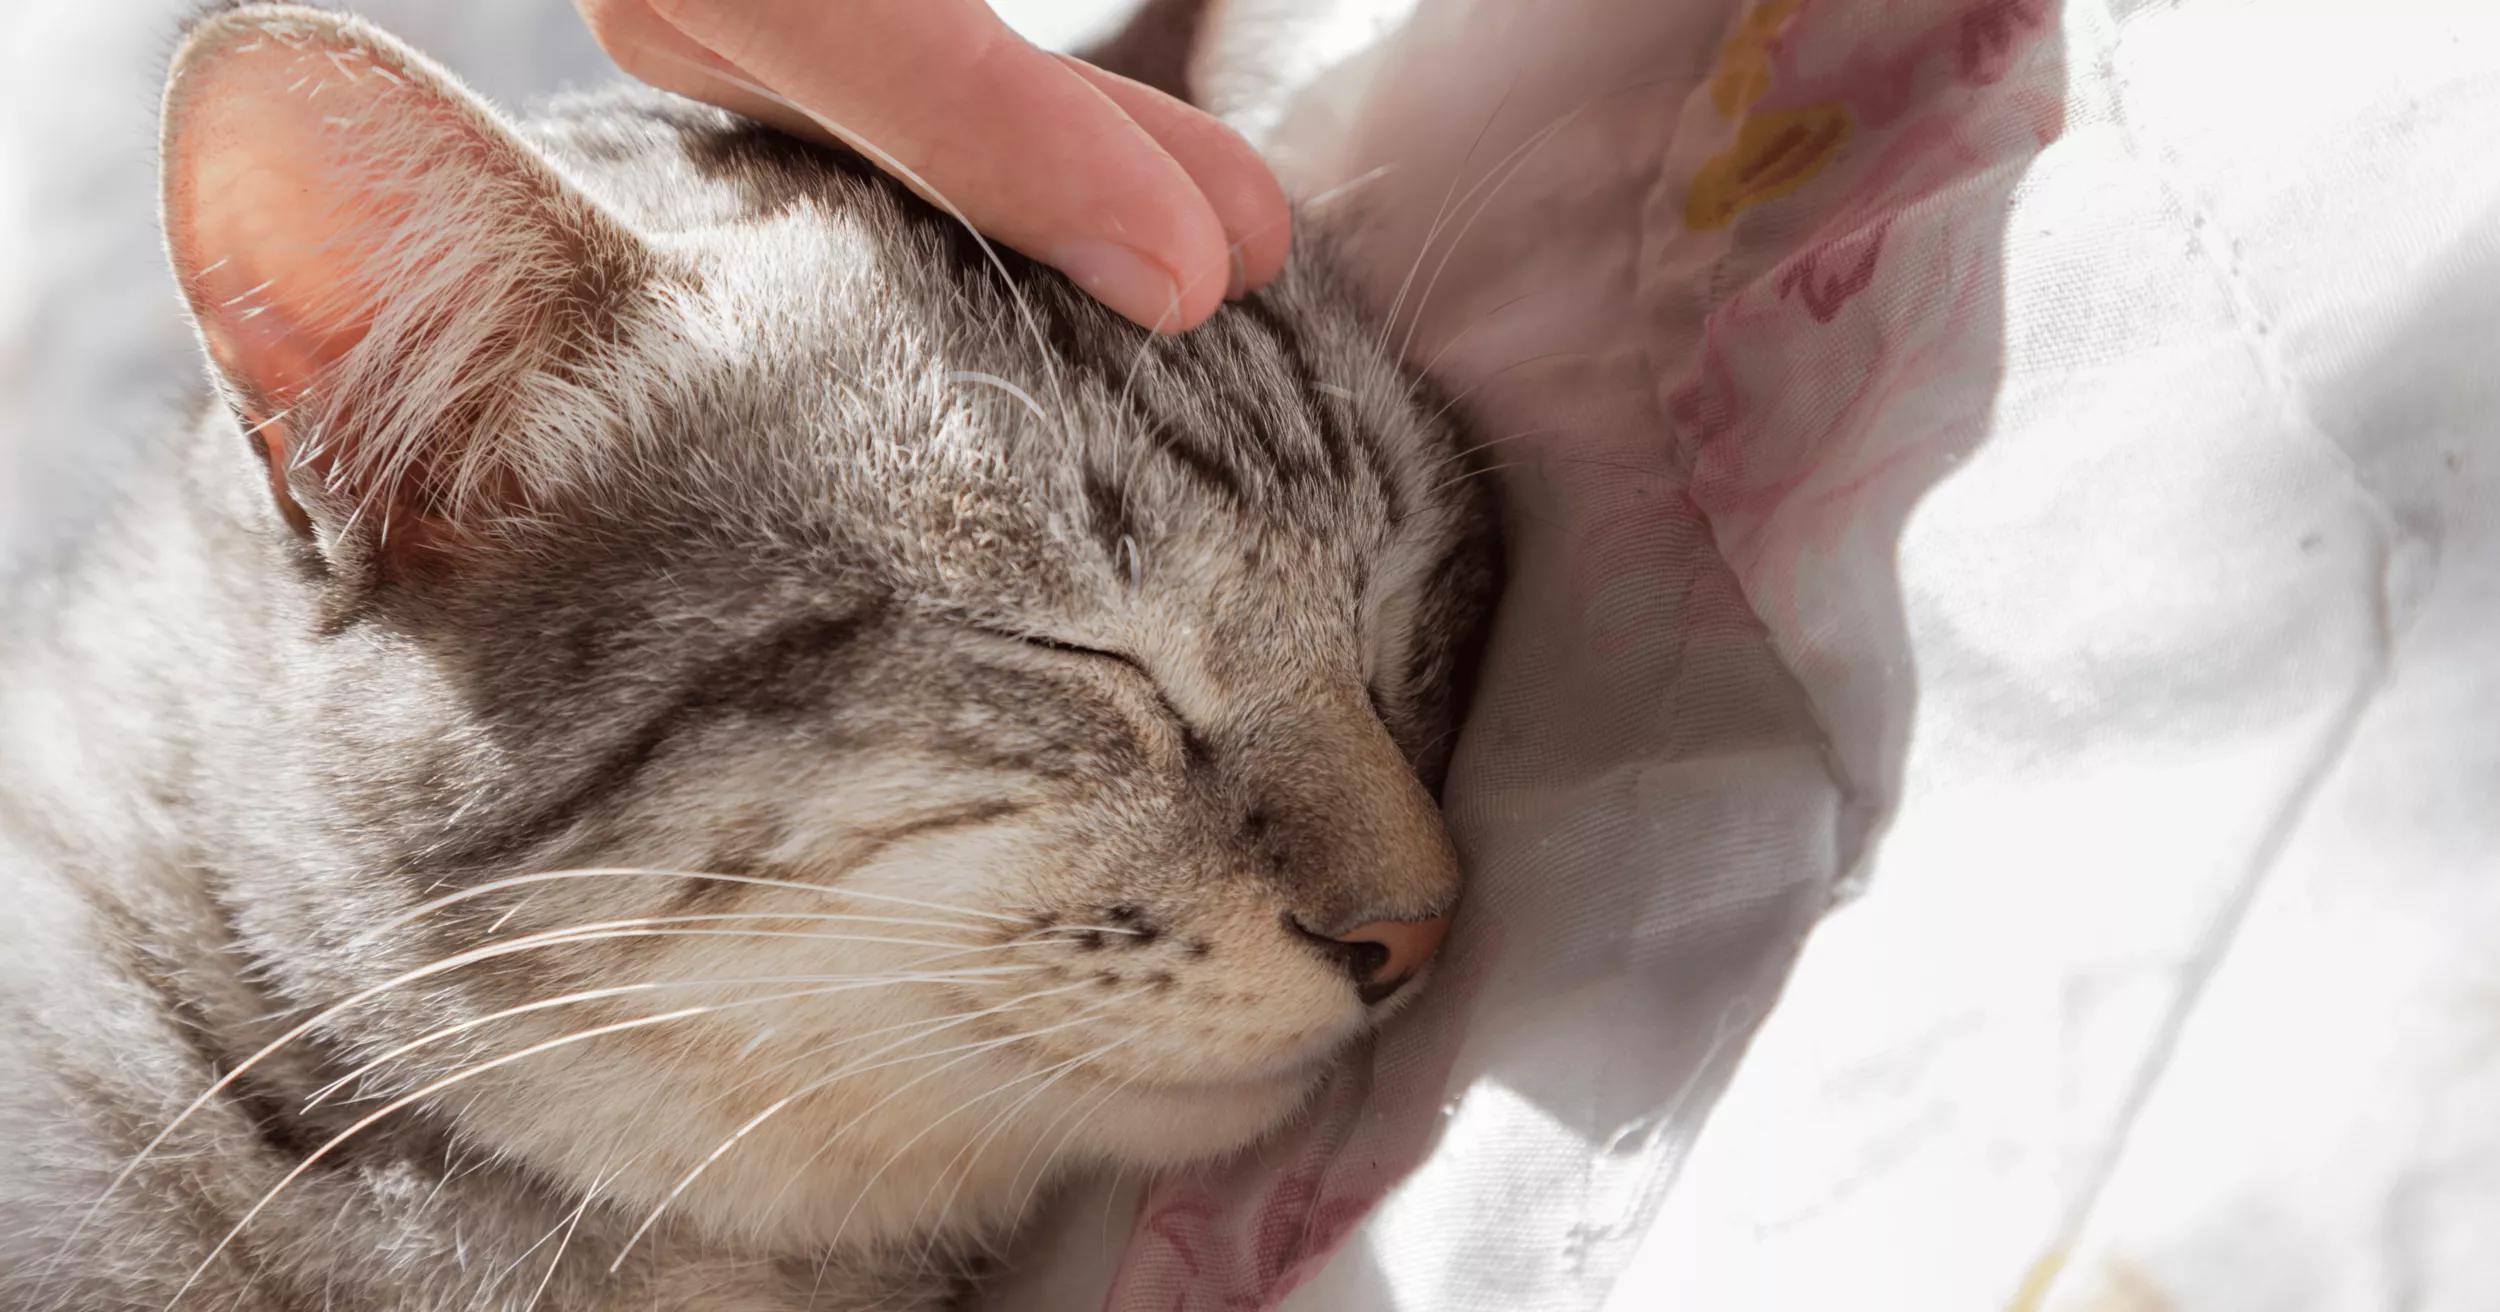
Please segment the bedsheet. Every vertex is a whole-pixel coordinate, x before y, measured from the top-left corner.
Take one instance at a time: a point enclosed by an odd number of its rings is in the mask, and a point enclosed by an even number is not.
[[[2500,12],[2455,0],[1540,0],[1217,0],[1192,73],[1344,241],[1399,346],[1463,406],[1508,497],[1514,575],[1448,799],[1472,886],[1435,989],[1331,1084],[1309,1121],[1235,1164],[1071,1205],[993,1302],[1009,1309],[2090,1309],[2473,1309],[2500,1299],[2500,638],[2500,152]],[[0,32],[0,551],[40,551],[169,402],[188,350],[151,236],[152,90],[177,4],[28,0]],[[379,0],[364,7],[506,100],[608,74],[562,4]],[[1075,5],[1016,6],[1056,38],[1083,30]]]
[[[1324,1121],[1300,1174],[1228,1181],[1194,1251],[1157,1241],[1158,1210],[1130,1249],[1118,1306],[1497,1309],[2459,1309],[2500,1307],[2500,957],[2500,216],[2500,17],[2486,5],[2225,0],[1770,0],[1749,4],[1232,3],[1205,70],[1308,195],[1352,185],[1370,280],[1412,353],[1464,397],[1504,465],[1518,565],[1450,804],[1475,873],[1447,990],[1376,1052],[1363,1105]]]

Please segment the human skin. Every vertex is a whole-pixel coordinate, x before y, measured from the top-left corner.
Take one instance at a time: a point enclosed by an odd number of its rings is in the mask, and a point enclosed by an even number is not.
[[[599,42],[626,72],[655,85],[757,118],[800,135],[847,144],[989,237],[1057,268],[1117,312],[1156,331],[1181,332],[1204,321],[1223,302],[1264,285],[1282,269],[1290,239],[1287,204],[1275,177],[1250,146],[1221,122],[1153,88],[1029,44],[1005,25],[982,0],[575,0]]]

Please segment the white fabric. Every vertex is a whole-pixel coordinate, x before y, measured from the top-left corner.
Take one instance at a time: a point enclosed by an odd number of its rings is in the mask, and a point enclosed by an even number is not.
[[[1461,819],[1482,881],[1595,901],[1605,912],[1507,950],[1593,963],[1570,987],[1509,974],[1501,1012],[1535,1022],[1476,1029],[1449,1092],[1466,1100],[1430,1159],[1290,1306],[1464,1309],[1596,1305],[1619,1309],[2485,1309],[2500,1306],[2500,741],[2500,155],[2500,20],[2487,5],[2199,0],[1761,5],[1788,48],[1765,109],[1790,77],[1826,80],[1856,121],[1825,173],[1740,215],[1730,239],[1692,229],[1679,201],[1734,130],[1703,85],[1740,8],[1578,3],[1519,8],[1432,1],[1351,60],[1245,115],[1316,186],[1393,157],[1424,173],[1365,223],[1420,222],[1547,116],[1584,108],[1478,219],[1414,339],[1458,388],[1546,350],[1637,353],[1664,405],[1537,441],[1548,461],[1508,472],[1533,507],[1587,478],[1564,454],[1622,459],[1615,496],[1655,467],[1712,508],[1713,538],[1830,735],[1843,791],[1889,816],[1855,876],[1867,891],[1817,929],[1704,1133],[1705,1088],[1762,1002],[1761,972],[1722,946],[1762,922],[1738,900],[1678,901],[1693,889],[1809,881],[1825,811],[1765,781],[1762,755],[1720,760],[1671,795],[1580,793],[1576,824],[1538,814],[1557,789],[1486,768],[1481,721]],[[1551,653],[1549,549],[1613,568],[1583,516],[1522,525],[1530,562],[1514,586],[1506,696],[1569,717],[1593,669]],[[1607,377],[1518,369],[1484,394],[1493,429],[1582,421]],[[1874,232],[1873,284],[1818,334],[1786,293],[1848,281]],[[1675,389],[1708,372],[1698,338],[1722,349],[1717,419],[1675,413]],[[1525,1060],[1585,1094],[1576,1104],[1516,1096],[1501,1071]],[[1705,878],[1673,859],[1765,822],[1782,836],[1704,860]],[[1917,180],[1920,133],[1951,137],[1961,165]],[[1640,965],[1683,960],[1682,993]],[[1615,715],[1646,711],[1608,683]]]
[[[1508,467],[1516,573],[1450,802],[1475,882],[1441,982],[1302,1127],[1248,1162],[1123,1201],[1076,1207],[1002,1306],[1355,1309],[2471,1310],[2500,1303],[2500,600],[2500,10],[2465,0],[1687,0],[1224,0],[1199,74],[1296,182],[1356,244],[1363,279]],[[36,510],[74,516],[87,467],[126,457],[188,358],[152,238],[152,90],[175,5],[32,0],[0,20],[0,551],[40,540]],[[606,73],[563,5],[390,0],[366,8],[505,98]]]

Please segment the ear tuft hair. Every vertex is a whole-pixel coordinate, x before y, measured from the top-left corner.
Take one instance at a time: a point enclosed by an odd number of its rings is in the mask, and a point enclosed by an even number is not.
[[[576,190],[449,75],[383,33],[355,20],[295,6],[249,4],[195,26],[175,60],[164,109],[163,210],[172,264],[229,399],[260,446],[282,512],[330,551],[362,539],[369,551],[444,547],[474,518],[524,512],[582,459],[590,359],[655,263],[647,249]]]

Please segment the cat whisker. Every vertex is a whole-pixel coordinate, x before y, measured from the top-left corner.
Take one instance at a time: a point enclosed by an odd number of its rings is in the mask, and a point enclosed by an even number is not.
[[[1127,937],[1138,937],[1143,931],[1123,926],[1076,923],[1068,923],[1045,926],[1035,929],[1010,941],[1019,941],[1045,935],[1112,934]]]
[[[533,890],[513,902],[506,910],[487,926],[483,936],[490,938],[502,932],[507,924],[544,890]]]
[[[1054,1066],[1038,1068],[1002,1082],[990,1090],[970,1099],[944,1115],[928,1122],[903,1142],[857,1191],[852,1204],[836,1227],[827,1247],[838,1248],[851,1220],[876,1183],[915,1145],[940,1126],[973,1105],[1058,1068]],[[980,1055],[991,1048],[1084,1023],[1122,1003],[1143,995],[1148,989],[1140,987],[1096,1005],[1070,1020],[1005,1040],[995,1040],[931,1071],[922,1073],[840,1127],[801,1168],[802,1172],[853,1125],[900,1092],[949,1068]],[[1099,1051],[1106,1051],[1130,1040],[1124,1036]]]
[[[1543,426],[1519,430],[1466,447],[1453,454],[1452,461],[1463,461],[1468,457],[1497,446],[1534,437],[1544,436],[1571,431],[1571,425]]]
[[[590,1202],[612,1177],[603,1174],[593,1180],[573,1209],[483,1283],[480,1289],[481,1298],[489,1294],[504,1281],[512,1277],[528,1258],[562,1233],[569,1237],[570,1229],[587,1210]],[[542,1280],[540,1291],[561,1261],[564,1246],[560,1244]]]
[[[1323,208],[1350,193],[1394,172],[1397,166],[1392,162],[1382,164],[1352,178],[1329,187],[1304,200],[1302,206],[1304,210],[1311,211]]]
[[[948,1027],[963,1016],[949,1015],[916,1019],[847,1034],[838,1039],[772,1064],[729,1086],[711,1092],[702,1102],[706,1107],[718,1107],[753,1085],[763,1082],[799,1063],[816,1059],[828,1051],[902,1031],[917,1031],[924,1035]],[[605,1190],[606,1186],[648,1153],[636,1153],[592,1182],[576,1215]],[[620,1125],[613,1140],[619,1150],[631,1135],[632,1125]],[[541,1245],[559,1230],[566,1230],[565,1244],[569,1244],[572,1235],[565,1222],[560,1222],[540,1238]],[[542,1288],[563,1256],[562,1244],[542,1282]],[[655,1107],[645,1107],[637,1119],[648,1116]]]
[[[821,113],[791,101],[721,65],[699,63],[662,45],[653,47],[651,53],[680,64],[704,79],[714,79],[735,85],[769,103],[782,105],[809,119],[827,133],[877,162],[886,172],[932,202],[963,228],[994,268],[1031,335],[1056,392],[1060,385],[1055,357],[1023,291],[993,245],[948,197],[914,170],[872,140]]]
[[[1481,189],[1491,186],[1443,248],[1409,318],[1407,329],[1399,344],[1398,355],[1402,360],[1410,348],[1438,282],[1467,235],[1482,218],[1505,186],[1523,170],[1538,148],[1558,135],[1573,115],[1566,114],[1529,137],[1482,176],[1458,202],[1463,207]]]
[[[1517,85],[1516,73],[1485,119],[1452,173],[1442,199],[1418,246],[1415,258],[1403,278],[1382,321],[1375,351],[1386,352],[1388,338],[1416,275],[1421,269],[1448,213],[1458,188],[1460,172],[1474,156],[1493,125],[1500,117]]]
[[[1134,1038],[1130,1036],[1115,1040],[1082,1057],[1061,1063],[1056,1073],[992,1116],[981,1132],[972,1138],[936,1174],[931,1186],[914,1210],[914,1221],[935,1200],[934,1215],[942,1219],[953,1205],[982,1157],[1022,1110],[1071,1075]],[[922,1271],[930,1268],[943,1229],[932,1226],[928,1242],[923,1246],[917,1264]],[[942,1201],[936,1200],[937,1186],[952,1172],[956,1180]],[[1008,1181],[1010,1191],[1015,1180]],[[963,1170],[955,1173],[959,1163]]]
[[[539,932],[466,950],[411,969],[358,992],[309,1016],[250,1055],[206,1088],[135,1154],[84,1212],[61,1248],[70,1249],[95,1217],[160,1146],[218,1096],[274,1054],[342,1014],[395,989],[469,965],[543,947],[641,937],[699,935],[826,938],[839,936],[775,935],[767,931],[714,931],[650,929],[640,920],[620,920]],[[954,944],[925,944],[943,948],[960,948]]]
[[[952,922],[906,917],[892,917],[863,914],[758,910],[737,912],[683,913],[636,918],[632,923],[649,925],[749,921],[787,921],[924,928],[957,932],[973,932],[979,927]],[[874,938],[860,941],[882,941],[950,947],[965,946],[957,942],[931,942],[927,940]],[[1029,936],[1020,935],[1007,941],[1017,941]],[[603,924],[624,922],[596,922]]]
[[[1016,917],[972,908],[955,907],[904,896],[759,876],[653,867],[584,867],[508,876],[478,884],[433,899],[386,921],[351,940],[356,945],[371,943],[375,938],[444,908],[512,888],[565,880],[599,878],[658,878],[695,879],[807,892],[822,896],[854,899],[1008,923],[1021,923]]]
[[[1548,457],[1558,463],[1608,469],[1635,475],[1650,479],[1671,480],[1675,477],[1672,472],[1662,466],[1644,465],[1626,461],[1607,460],[1591,457],[1556,454]]]
[[[949,383],[981,383],[1004,391],[1017,400],[1045,427],[1058,427],[1064,430],[1064,424],[1054,426],[1049,417],[1031,394],[1009,380],[992,373],[976,370],[956,370],[944,375]]]
[[[1443,342],[1428,360],[1416,368],[1414,380],[1410,384],[1409,391],[1412,396],[1421,389],[1442,359],[1471,333],[1509,308],[1542,294],[1548,294],[1556,289],[1549,288],[1522,293],[1497,304],[1468,322]]]
[[[1050,946],[1061,938],[1083,932],[1099,932],[1090,927],[1074,927],[1060,926],[1034,931],[995,943],[953,947],[948,950],[918,956],[900,964],[906,969],[916,969],[959,959],[963,957],[1019,948]],[[1135,931],[1117,931],[1133,935]]]
[[[971,967],[960,971],[919,974],[845,976],[777,976],[648,981],[584,990],[529,1002],[445,1026],[398,1045],[360,1065],[311,1093],[303,1105],[305,1112],[318,1107],[341,1088],[418,1049],[506,1019],[575,1004],[668,989],[752,985],[823,984],[802,997],[915,983],[948,983],[1032,973],[1044,968],[1037,966]],[[764,999],[748,999],[722,1004],[735,1007],[788,999],[791,995],[781,993]]]
[[[1131,404],[1134,386],[1142,366],[1152,352],[1163,340],[1161,330],[1178,312],[1181,299],[1213,275],[1211,269],[1192,277],[1177,288],[1171,303],[1142,340],[1125,375],[1121,391],[1121,405],[1124,410]],[[1123,489],[1134,481],[1148,454],[1165,448],[1169,440],[1168,435],[1158,431],[1151,435],[1154,440],[1134,456],[1121,481]],[[1228,245],[1228,250],[1236,253],[1249,241],[1290,221],[1289,213],[1261,226]]]
[[[1036,1075],[1048,1077],[995,1113],[935,1174],[929,1189],[913,1210],[913,1224],[936,1198],[937,1190],[949,1174],[955,1174],[955,1183],[934,1213],[942,1218],[953,1205],[981,1155],[1023,1109],[1066,1078],[1134,1039],[1133,1035],[1114,1039],[1085,1054],[1070,1058],[1007,1082],[972,1099],[924,1129],[922,1135],[956,1115]],[[916,1263],[922,1269],[928,1269],[944,1230],[933,1226]],[[881,1178],[921,1136],[916,1136],[898,1149],[869,1181]],[[959,1164],[965,1169],[959,1174],[955,1172]]]
[[[1573,119],[1603,101],[1664,82],[1666,78],[1644,78],[1601,92],[1593,94],[1571,109],[1559,114],[1524,140],[1507,155],[1484,172],[1457,203],[1461,206],[1499,173],[1505,180],[1494,184],[1496,193],[1525,163],[1522,153],[1533,149],[1556,134]],[[1446,194],[1443,202],[1419,247],[1416,259],[1384,319],[1379,346],[1385,350],[1389,332],[1394,328],[1406,294],[1438,234],[1451,206]],[[1431,284],[1436,282],[1465,233],[1489,206],[1493,196],[1487,195],[1445,250],[1413,314],[1406,337],[1397,353],[1403,358],[1431,294]],[[1458,164],[1461,169],[1481,145],[1484,135],[1499,116],[1516,86],[1515,78]],[[1454,172],[1450,189],[1455,190],[1458,176]],[[1515,160],[1518,165],[1504,172]]]
[[[196,1097],[132,1157],[91,1203],[56,1252],[70,1251],[103,1207],[160,1146],[211,1101],[274,1054],[335,1017],[393,989],[470,964],[552,943],[590,941],[595,937],[561,933],[528,936],[459,953],[400,974],[320,1010],[248,1056]],[[630,930],[612,936],[630,937]]]
[[[618,1033],[674,1022],[757,1001],[751,998],[737,1002],[693,1006],[574,1031],[460,1069],[399,1097],[361,1118],[309,1153],[266,1191],[207,1252],[164,1306],[170,1312],[250,1223],[296,1180],[349,1140],[394,1113],[466,1081],[545,1052]],[[808,989],[782,995],[787,998],[808,997]]]
[[[1116,1163],[1104,1192],[1098,1219],[1098,1250],[1107,1256],[1111,1251],[1110,1229],[1112,1209],[1119,1195],[1119,1191],[1128,1174],[1127,1163]]]
[[[818,1060],[828,1053],[857,1043],[904,1031],[920,1031],[919,1038],[952,1026],[952,1022],[965,1018],[964,1012],[944,1016],[916,1018],[861,1031],[852,1032],[781,1060],[713,1093],[706,1105],[719,1107],[746,1089],[765,1082],[798,1065]],[[1020,1005],[1033,994],[1015,999],[1011,1005]],[[897,1044],[879,1050],[891,1051]]]
[[[643,929],[616,937],[708,937],[786,940],[937,948],[949,950],[951,956],[982,954],[1026,946],[1046,946],[1040,943],[1002,943],[972,945],[924,939],[874,935],[831,934],[818,932],[753,929],[658,928]],[[607,922],[618,924],[662,924],[691,920],[778,919],[772,913],[722,913],[710,916],[653,917],[631,922]],[[594,941],[588,937],[557,942]],[[549,946],[544,941],[532,946]]]
[[[878,1048],[776,1100],[743,1123],[676,1182],[627,1239],[608,1270],[617,1271],[633,1248],[677,1198],[717,1161],[785,1108],[852,1075],[959,1052],[964,1055],[904,1083],[837,1130],[835,1135],[923,1080],[985,1051],[1090,1020],[1101,1008],[1081,1013],[1077,1018],[1040,1030],[881,1061],[871,1059],[941,1030],[1013,1009],[1039,999],[1093,986],[1090,979],[1027,994],[1008,1002],[961,1015]],[[799,1166],[801,1173],[822,1154],[822,1148]]]
[[[582,1220],[592,1202],[613,1178],[613,1174],[592,1181],[580,1200],[560,1225],[562,1236],[529,1300],[523,1307],[522,1312],[533,1312],[561,1265]],[[495,1281],[499,1284],[548,1238],[556,1235],[557,1229],[553,1229],[522,1253]]]
[[[1591,353],[1583,351],[1554,351],[1527,357],[1491,371],[1448,399],[1429,416],[1429,420],[1437,420],[1494,379],[1514,369],[1549,360],[1571,358],[1589,358]],[[1515,304],[1523,296],[1505,304]]]
[[[1053,1144],[1051,1151],[1043,1159],[1033,1181],[1010,1214],[1019,1217],[1023,1216],[1045,1182],[1059,1155],[1088,1120],[1144,1075],[1141,1070],[1107,1087],[1087,1104],[1087,1100],[1078,1099],[1058,1119],[1065,1119],[1079,1107],[1086,1108]],[[1005,1192],[1013,1193],[1016,1181],[1022,1178],[1024,1167],[1057,1125],[1059,1120],[1046,1126],[1008,1181]]]
[[[1428,489],[1428,495],[1434,495],[1474,478],[1485,476],[1506,470],[1533,466],[1538,462],[1534,459],[1489,464],[1452,476]]]

